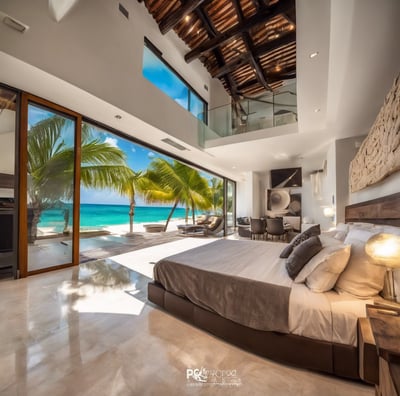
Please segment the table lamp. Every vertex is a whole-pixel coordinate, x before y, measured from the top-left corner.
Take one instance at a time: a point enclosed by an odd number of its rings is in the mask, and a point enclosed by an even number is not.
[[[366,242],[365,250],[368,255],[374,259],[374,264],[385,266],[387,269],[385,283],[387,286],[387,295],[384,295],[384,298],[394,301],[396,300],[393,269],[400,268],[400,236],[391,234],[381,233],[373,236]]]

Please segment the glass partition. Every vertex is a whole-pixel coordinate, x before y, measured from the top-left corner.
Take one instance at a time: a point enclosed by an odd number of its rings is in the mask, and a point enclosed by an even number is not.
[[[72,248],[74,177],[75,151],[75,120],[61,113],[57,113],[50,109],[29,102],[28,108],[27,163],[27,204],[28,270],[30,272],[72,263]]]
[[[239,101],[214,108],[208,111],[208,122],[209,128],[199,126],[199,139],[200,145],[204,146],[207,141],[244,133],[276,127],[297,122],[297,107],[296,82],[283,86],[278,92],[270,93],[254,98],[244,97]]]

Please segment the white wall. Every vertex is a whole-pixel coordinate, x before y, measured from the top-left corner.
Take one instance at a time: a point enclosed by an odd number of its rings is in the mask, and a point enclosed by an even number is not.
[[[197,120],[193,116],[160,91],[142,76],[142,61],[144,37],[148,37],[163,53],[164,58],[182,75],[205,100],[209,103],[213,88],[220,90],[219,82],[211,82],[211,76],[198,60],[186,65],[182,55],[189,49],[170,32],[165,37],[161,35],[155,22],[148,13],[144,5],[134,1],[120,1],[130,13],[130,20],[126,19],[118,10],[118,0],[82,0],[59,24],[52,20],[49,13],[47,0],[38,0],[29,2],[22,0],[1,0],[1,10],[31,27],[23,35],[0,23],[0,50],[39,68],[72,84],[121,109],[193,146],[198,147]],[[41,87],[37,86],[34,94],[41,96]],[[209,86],[209,91],[205,90],[204,85]],[[25,89],[24,85],[16,88]],[[2,75],[0,66],[0,82]]]
[[[263,174],[255,172],[246,172],[243,176],[242,180],[237,182],[237,217],[251,217],[258,218],[264,215],[263,208],[263,199],[261,198],[264,191],[263,184]]]
[[[253,185],[252,181],[253,181],[251,172],[246,172],[242,180],[237,181],[236,188],[237,188],[236,193],[236,199],[237,211],[236,213],[237,217],[250,217],[252,212],[253,196]]]
[[[357,192],[351,194],[349,203],[352,204],[370,200],[373,199],[378,198],[400,192],[400,172],[397,172],[386,178],[380,182]]]

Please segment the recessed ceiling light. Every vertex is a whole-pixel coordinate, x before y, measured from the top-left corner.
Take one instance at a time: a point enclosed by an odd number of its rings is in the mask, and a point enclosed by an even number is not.
[[[320,112],[321,109],[319,108],[315,108],[314,111],[316,113]]]
[[[188,15],[186,15],[184,19],[186,21],[184,22],[189,22],[190,20],[190,16]]]
[[[319,52],[317,51],[312,53],[308,56],[311,58],[312,59],[319,55]]]
[[[122,116],[118,114],[114,116],[115,118],[119,120],[122,119]]]

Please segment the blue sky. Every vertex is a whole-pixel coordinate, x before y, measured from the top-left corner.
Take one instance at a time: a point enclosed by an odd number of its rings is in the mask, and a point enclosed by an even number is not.
[[[135,171],[146,170],[151,162],[155,158],[164,158],[169,159],[169,157],[119,137],[116,135],[100,129],[93,127],[93,137],[98,138],[102,141],[119,148],[126,154],[128,166]],[[81,203],[104,204],[115,204],[128,205],[129,201],[127,197],[121,196],[113,190],[102,190],[88,189],[81,187]],[[38,122],[54,115],[52,112],[29,104],[28,113],[28,120],[29,128]],[[73,145],[74,133],[73,123],[69,123],[64,127],[63,134],[64,141],[68,145]],[[146,205],[140,197],[136,197],[136,202],[138,206]],[[202,175],[208,179],[213,176],[208,173],[201,172]]]
[[[102,141],[119,148],[124,151],[127,157],[127,163],[130,168],[136,171],[145,170],[154,158],[169,158],[156,152],[107,132],[98,129],[94,129],[96,134]],[[128,198],[121,196],[113,190],[100,190],[88,189],[81,187],[81,203],[92,203],[123,204],[125,205],[130,204]],[[143,200],[139,197],[136,197],[136,202],[138,206],[145,205]]]

